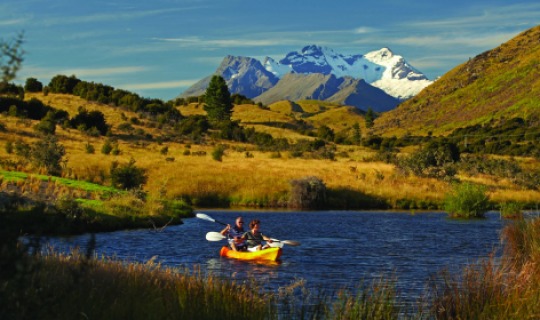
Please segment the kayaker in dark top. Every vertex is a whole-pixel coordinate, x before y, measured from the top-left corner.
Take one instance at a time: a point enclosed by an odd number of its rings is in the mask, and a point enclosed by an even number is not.
[[[269,247],[269,245],[262,246],[262,241],[267,241],[268,243],[272,243],[272,239],[264,235],[260,231],[260,221],[256,219],[250,222],[249,226],[251,230],[243,234],[242,239],[246,240],[248,251],[255,251],[264,249]]]
[[[229,246],[235,251],[247,251],[247,243],[242,237],[245,232],[243,226],[244,222],[243,218],[240,216],[236,218],[235,224],[232,228],[229,224],[220,233],[225,236],[228,236]]]

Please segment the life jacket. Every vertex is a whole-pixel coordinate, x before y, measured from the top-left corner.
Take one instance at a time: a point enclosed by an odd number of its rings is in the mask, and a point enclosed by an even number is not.
[[[262,233],[259,233],[257,236],[255,235],[250,231],[249,231],[244,234],[247,239],[247,243],[248,247],[255,247],[261,244],[264,239]]]

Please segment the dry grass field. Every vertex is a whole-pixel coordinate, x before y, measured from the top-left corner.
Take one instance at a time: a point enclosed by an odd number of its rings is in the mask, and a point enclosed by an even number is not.
[[[404,176],[398,173],[393,165],[371,160],[376,152],[359,146],[339,146],[336,161],[292,158],[286,151],[278,156],[274,153],[257,151],[254,146],[237,144],[229,141],[207,141],[204,145],[173,142],[160,143],[149,140],[136,140],[117,129],[118,124],[138,115],[122,110],[86,101],[73,96],[50,94],[46,96],[34,93],[26,98],[35,97],[56,108],[67,110],[72,116],[81,106],[89,110],[98,110],[104,113],[107,122],[113,125],[113,136],[117,135],[120,155],[105,155],[100,152],[106,138],[87,136],[74,129],[63,129],[57,125],[56,135],[66,150],[66,168],[63,173],[66,177],[104,183],[102,177],[108,173],[113,162],[127,163],[134,158],[137,166],[147,170],[148,180],[144,188],[148,193],[174,198],[188,197],[193,198],[212,196],[229,199],[231,205],[250,206],[265,206],[282,202],[287,197],[291,180],[314,176],[320,178],[329,189],[350,192],[351,198],[360,197],[383,200],[390,206],[403,208],[402,201],[413,203],[405,207],[424,207],[428,204],[440,204],[445,194],[451,187],[449,183],[441,180]],[[290,140],[307,137],[291,130],[264,126],[264,122],[286,122],[290,117],[284,114],[284,106],[271,106],[268,111],[252,105],[235,106],[233,118],[248,126],[254,126],[257,130],[261,128],[277,137],[284,137]],[[0,133],[0,159],[17,161],[17,156],[6,153],[5,142],[22,139],[28,143],[38,140],[39,136],[32,128],[36,122],[0,115],[0,121],[6,129]],[[491,177],[473,177],[459,176],[463,180],[475,180],[489,186],[491,199],[496,202],[507,201],[521,201],[537,203],[540,198],[540,192],[523,190],[507,182]],[[360,116],[356,114],[346,117],[351,112],[345,107],[328,106],[327,111],[308,103],[302,107],[315,113],[308,118],[315,126],[330,123],[339,126],[354,123]],[[227,148],[221,162],[213,160],[211,153],[217,144],[225,144]],[[200,106],[191,105],[179,109],[185,116],[204,112]],[[140,126],[142,130],[155,136],[159,136],[159,129]],[[94,145],[95,153],[89,155],[86,151],[86,144]],[[528,159],[527,166],[538,166],[537,161]],[[194,156],[198,151],[205,151],[206,155]],[[26,171],[32,170],[29,165],[18,170]],[[354,204],[353,199],[349,199],[345,207]],[[168,152],[161,152],[167,146]]]

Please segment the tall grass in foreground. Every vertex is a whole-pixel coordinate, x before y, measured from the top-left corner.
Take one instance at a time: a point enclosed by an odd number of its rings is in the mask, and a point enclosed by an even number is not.
[[[431,289],[432,299],[432,312],[437,319],[536,319],[540,318],[540,248],[540,218],[532,221],[518,221],[504,228],[503,235],[505,242],[505,251],[500,261],[493,257],[468,267],[464,271],[460,276],[444,275],[434,285]]]
[[[25,285],[17,291],[17,278],[7,282],[2,290],[18,295],[12,316],[19,318],[48,319],[265,319],[269,318],[271,303],[258,288],[248,283],[240,284],[202,275],[197,271],[191,272],[165,268],[151,261],[144,264],[135,263],[125,264],[118,261],[89,259],[77,254],[72,255],[43,256],[31,277],[25,278]]]

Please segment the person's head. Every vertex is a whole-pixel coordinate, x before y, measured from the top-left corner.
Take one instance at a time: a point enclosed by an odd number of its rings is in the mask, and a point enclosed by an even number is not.
[[[256,219],[255,219],[251,221],[249,225],[250,229],[254,229],[255,227],[260,225],[260,220]]]
[[[240,216],[236,218],[236,222],[235,222],[237,227],[242,228],[243,228],[244,222],[244,221],[243,217]]]

